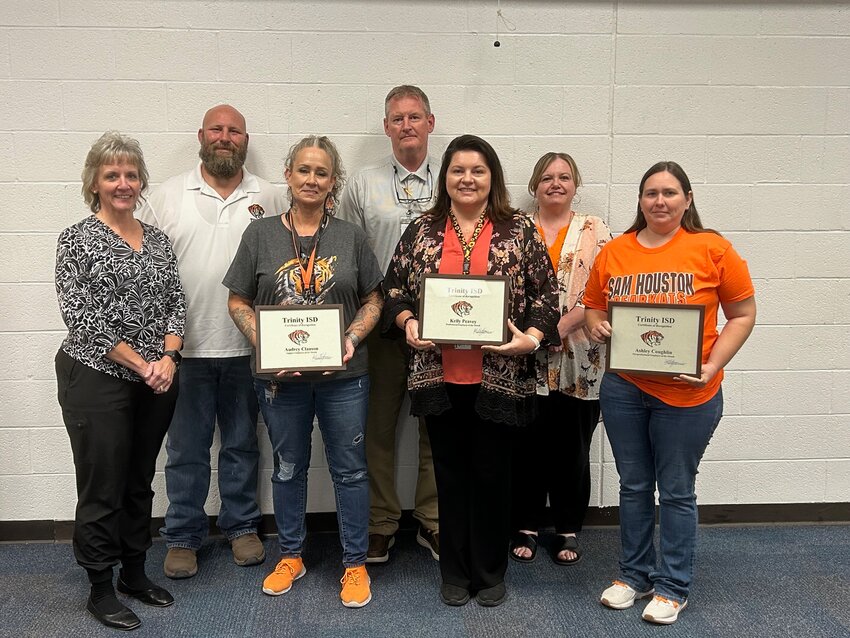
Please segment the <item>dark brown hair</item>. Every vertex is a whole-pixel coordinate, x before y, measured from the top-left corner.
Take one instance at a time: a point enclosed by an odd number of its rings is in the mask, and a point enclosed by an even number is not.
[[[446,188],[446,176],[453,157],[457,152],[468,151],[478,152],[484,159],[491,173],[491,184],[487,206],[487,216],[492,221],[505,221],[520,212],[510,206],[510,199],[501,163],[493,147],[487,142],[481,138],[473,135],[462,135],[452,140],[444,152],[437,184],[437,195],[435,206],[425,213],[429,215],[436,221],[445,220],[451,207],[451,201]]]
[[[647,223],[640,206],[640,199],[643,193],[646,181],[653,175],[663,172],[667,172],[677,179],[685,195],[691,193],[691,201],[682,218],[680,224],[687,232],[692,233],[708,232],[720,235],[717,231],[703,226],[695,205],[695,200],[688,176],[678,163],[671,161],[662,161],[653,165],[642,177],[639,187],[639,195],[635,219],[632,224],[625,232],[637,232],[647,227]]]

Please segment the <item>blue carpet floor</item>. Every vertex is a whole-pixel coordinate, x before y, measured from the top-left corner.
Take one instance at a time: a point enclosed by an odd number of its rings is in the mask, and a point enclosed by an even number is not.
[[[823,638],[850,636],[850,525],[707,527],[700,530],[695,582],[688,606],[675,625],[660,628],[640,620],[643,602],[628,610],[613,611],[598,604],[598,596],[616,574],[618,538],[617,528],[589,528],[580,536],[585,558],[575,567],[558,567],[548,558],[545,535],[536,562],[529,564],[510,563],[507,579],[509,598],[500,608],[482,608],[473,601],[459,609],[439,603],[439,565],[416,543],[412,532],[401,532],[387,564],[369,567],[374,599],[363,609],[345,609],[338,600],[341,552],[336,534],[310,534],[304,557],[308,572],[288,594],[275,598],[261,594],[260,583],[279,557],[274,539],[266,539],[268,558],[263,566],[239,568],[232,561],[228,546],[222,540],[210,540],[199,553],[200,572],[195,578],[173,582],[162,576],[161,566],[166,547],[158,540],[148,555],[148,573],[173,593],[178,603],[167,609],[152,609],[134,601],[126,603],[142,618],[143,626],[130,634],[136,637],[374,637],[475,637],[490,638],[540,636],[625,637],[720,637],[737,636]],[[88,591],[84,573],[74,562],[71,545],[63,544],[0,544],[0,636],[14,638],[117,636],[90,617],[83,609]]]

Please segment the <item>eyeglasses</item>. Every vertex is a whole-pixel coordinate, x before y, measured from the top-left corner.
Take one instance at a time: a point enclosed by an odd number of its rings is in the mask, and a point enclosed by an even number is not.
[[[427,175],[426,184],[428,195],[423,197],[414,198],[408,187],[404,186],[399,175],[397,166],[393,165],[394,174],[394,178],[393,182],[398,203],[401,205],[422,204],[430,203],[433,197],[433,176],[429,165],[426,166]],[[407,197],[402,197],[402,190],[404,193]]]

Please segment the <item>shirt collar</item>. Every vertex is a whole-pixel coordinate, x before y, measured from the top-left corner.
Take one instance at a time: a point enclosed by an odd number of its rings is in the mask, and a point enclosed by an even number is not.
[[[189,176],[186,183],[187,190],[198,190],[203,191],[205,187],[211,191],[216,192],[204,181],[201,171],[202,162],[199,161],[194,170]],[[251,173],[243,166],[243,176],[241,182],[234,192],[241,190],[245,193],[255,193],[260,192],[260,186],[257,177]]]
[[[413,175],[423,182],[428,182],[428,176],[430,157],[427,155],[420,166],[413,172],[407,170],[397,159],[394,155],[391,155],[390,161],[397,170],[400,182],[406,180],[408,176]]]

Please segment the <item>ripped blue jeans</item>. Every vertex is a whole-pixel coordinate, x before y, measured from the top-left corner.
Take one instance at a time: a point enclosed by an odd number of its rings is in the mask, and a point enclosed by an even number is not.
[[[368,406],[369,376],[363,375],[358,377],[338,380],[301,381],[278,383],[274,392],[267,381],[255,378],[255,387],[264,421],[268,430],[274,457],[272,480],[274,511],[282,557],[297,557],[301,555],[306,534],[307,478],[310,461],[314,416],[318,420],[334,490],[344,567],[355,567],[365,564],[368,545],[369,491],[365,449],[365,426]]]

